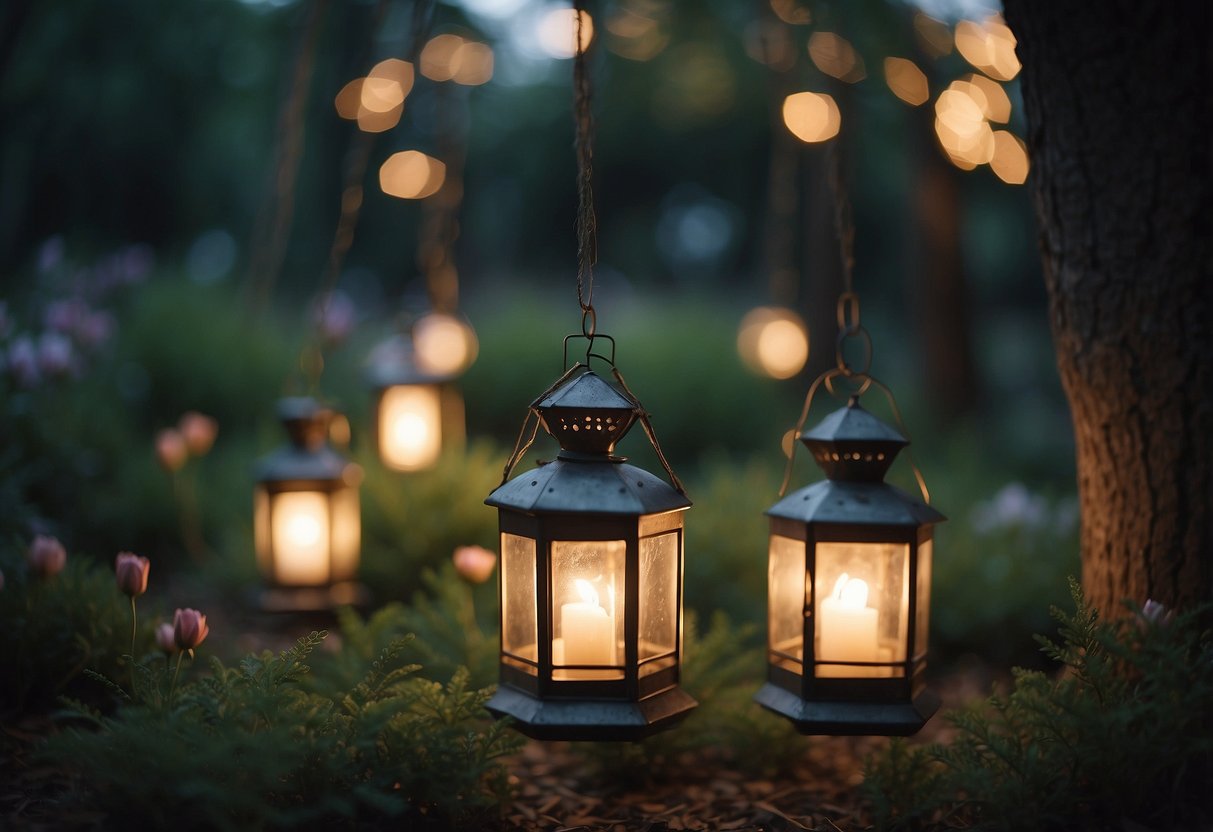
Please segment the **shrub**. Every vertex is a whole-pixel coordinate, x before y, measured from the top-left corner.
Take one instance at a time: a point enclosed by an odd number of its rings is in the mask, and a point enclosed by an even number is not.
[[[1083,830],[1207,828],[1213,818],[1206,789],[1213,780],[1213,636],[1197,623],[1208,609],[1162,618],[1156,605],[1132,616],[1104,622],[1086,603],[1076,582],[1070,581],[1075,613],[1052,612],[1060,624],[1061,644],[1038,636],[1044,652],[1063,667],[1057,676],[1017,669],[1011,692],[948,715],[957,733],[950,743],[913,747],[897,741],[886,754],[871,759],[863,790],[878,828],[896,830],[970,829],[993,830]]]

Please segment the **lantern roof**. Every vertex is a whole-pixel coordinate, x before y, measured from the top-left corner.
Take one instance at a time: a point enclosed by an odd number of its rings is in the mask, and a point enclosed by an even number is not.
[[[367,367],[365,376],[369,385],[375,388],[384,388],[397,385],[428,384],[437,384],[453,380],[455,376],[451,374],[430,372],[418,365],[413,348],[404,338],[397,336],[389,341],[384,349],[376,350]]]
[[[563,451],[597,455],[610,454],[617,443],[632,426],[640,412],[638,403],[617,390],[592,371],[588,371],[562,384],[533,402],[532,406],[538,413],[546,431],[558,441]]]
[[[494,490],[485,501],[490,506],[537,514],[554,513],[575,513],[637,516],[690,507],[691,501],[660,478],[640,468],[622,462],[605,460],[596,461],[568,460],[559,458],[515,477]]]
[[[803,432],[799,438],[809,449],[815,460],[830,479],[870,482],[880,482],[899,451],[910,443],[899,431],[877,418],[859,404],[857,397],[851,397],[846,406],[828,415],[816,426]]]
[[[277,482],[300,481],[319,482],[330,481],[334,484],[356,485],[361,478],[361,469],[327,444],[327,430],[333,415],[332,409],[309,397],[287,397],[279,400],[277,408],[279,417],[291,441],[258,461],[255,468],[257,482]]]
[[[828,479],[805,487],[786,496],[765,512],[768,516],[789,519],[797,522],[900,527],[916,527],[944,521],[946,517],[928,505],[892,485],[882,482],[862,482]]]

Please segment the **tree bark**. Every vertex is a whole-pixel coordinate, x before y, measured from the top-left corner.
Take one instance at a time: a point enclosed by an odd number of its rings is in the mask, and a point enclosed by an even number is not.
[[[1006,0],[1007,20],[1018,39],[1034,194],[1058,365],[1074,421],[1082,528],[1083,586],[1090,600],[1105,613],[1116,613],[1125,597],[1139,605],[1148,598],[1180,607],[1213,598],[1213,85],[1210,8],[1206,2],[1174,3],[1113,2],[1098,4]]]

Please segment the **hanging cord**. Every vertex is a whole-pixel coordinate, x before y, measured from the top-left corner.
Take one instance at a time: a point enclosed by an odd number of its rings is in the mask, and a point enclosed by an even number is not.
[[[861,324],[859,299],[853,287],[853,251],[854,229],[850,203],[843,179],[838,142],[830,145],[830,182],[835,202],[835,223],[839,244],[839,253],[844,279],[844,290],[838,299],[836,313],[839,332],[836,342],[836,366],[822,373],[811,384],[794,431],[793,440],[779,493],[780,498],[786,493],[793,469],[798,439],[803,432],[815,395],[823,384],[830,395],[840,396],[834,388],[834,380],[842,378],[859,386],[849,395],[857,399],[874,386],[884,393],[897,426],[909,442],[910,436],[890,388],[870,373],[873,352],[870,334]],[[857,369],[846,358],[845,347],[849,339],[858,339],[863,347],[862,365]],[[914,460],[910,449],[906,448],[905,453],[925,502],[929,505],[930,497],[924,478]]]
[[[638,420],[674,488],[685,496],[685,488],[665,456],[651,422],[650,415],[630,389],[614,361],[614,338],[596,333],[596,313],[593,306],[593,268],[597,256],[596,223],[592,192],[593,127],[590,80],[586,63],[586,41],[584,0],[574,0],[576,44],[574,58],[574,111],[577,166],[578,206],[576,222],[578,267],[577,272],[577,296],[582,315],[582,333],[565,337],[565,364],[568,356],[568,340],[579,337],[587,340],[586,359],[566,369],[561,376],[531,403],[512,452],[504,467],[501,485],[507,482],[514,468],[534,443],[541,421],[538,405],[580,370],[589,370],[591,358],[596,358],[607,363],[624,396],[634,407]],[[610,341],[610,356],[594,351],[595,338]]]
[[[593,307],[593,270],[597,257],[596,220],[592,186],[593,164],[593,125],[591,91],[586,55],[588,48],[585,26],[588,14],[584,9],[584,0],[574,0],[575,16],[574,101],[575,142],[577,165],[578,207],[576,221],[577,253],[577,295],[582,314],[582,329],[592,348],[592,341],[596,326],[596,317]]]
[[[363,183],[377,134],[361,131],[347,154],[341,199],[341,210],[330,249],[326,273],[321,285],[319,319],[324,319],[346,257],[353,243],[363,203]],[[408,58],[416,74],[420,52],[427,39],[432,21],[435,0],[417,0],[414,4]],[[317,326],[310,343],[303,348],[300,361],[310,393],[316,393],[324,366],[323,343]],[[386,15],[388,0],[379,0],[374,13],[371,42],[373,43]]]
[[[276,162],[273,179],[255,223],[248,277],[252,302],[258,310],[268,302],[280,272],[294,213],[294,196],[303,149],[304,116],[314,68],[316,50],[322,23],[330,0],[315,0],[309,10],[295,57],[290,88],[279,115],[277,144],[274,155]]]

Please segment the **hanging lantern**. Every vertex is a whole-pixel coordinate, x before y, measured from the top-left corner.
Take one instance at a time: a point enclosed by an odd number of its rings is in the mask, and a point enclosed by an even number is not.
[[[883,481],[884,474],[907,441],[897,430],[875,418],[852,397],[849,403],[800,436],[828,478],[790,494],[770,508],[769,578],[768,681],[754,698],[765,707],[791,720],[801,734],[910,734],[917,732],[938,708],[939,698],[925,688],[933,525],[945,519],[939,512]]]
[[[461,445],[464,439],[464,413],[462,397],[452,375],[425,371],[416,365],[411,350],[403,340],[396,339],[386,354],[372,363],[368,375],[376,396],[374,434],[380,457],[385,465],[395,470],[409,472],[431,468],[437,463],[444,448]]]
[[[261,599],[267,608],[321,608],[359,601],[365,590],[354,582],[358,568],[360,541],[359,487],[362,469],[336,452],[327,444],[327,431],[333,412],[309,398],[283,398],[279,403],[279,415],[291,441],[261,460],[258,464],[254,511],[255,547],[259,569],[268,588]]]
[[[501,616],[500,687],[486,707],[497,716],[512,716],[522,733],[540,739],[638,739],[670,725],[687,714],[697,703],[678,687],[682,649],[683,513],[691,501],[665,481],[611,454],[616,444],[638,418],[647,418],[635,399],[616,390],[589,369],[544,394],[530,407],[546,431],[561,444],[557,458],[500,485],[485,502],[499,509],[501,544],[500,602]],[[525,446],[511,458],[510,466],[527,450]]]

